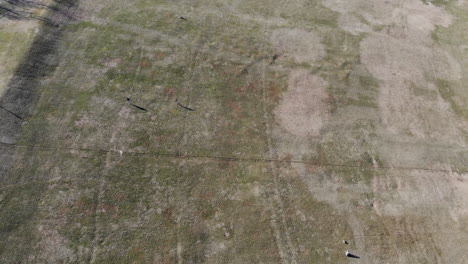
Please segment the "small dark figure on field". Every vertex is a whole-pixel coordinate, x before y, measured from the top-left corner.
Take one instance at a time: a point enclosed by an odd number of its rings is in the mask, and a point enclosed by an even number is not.
[[[186,17],[180,16],[179,18],[183,20],[187,20],[185,21],[189,20],[185,18]]]
[[[345,244],[347,244],[349,243],[345,240],[343,240],[344,245]]]
[[[271,64],[275,63],[275,61],[281,56],[279,54],[275,54],[272,58]]]

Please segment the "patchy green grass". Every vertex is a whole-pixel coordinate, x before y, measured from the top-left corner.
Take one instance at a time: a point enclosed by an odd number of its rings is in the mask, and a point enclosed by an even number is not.
[[[445,100],[450,103],[451,106],[454,112],[458,115],[468,118],[468,110],[462,103],[464,102],[457,103],[454,99],[456,95],[453,89],[453,87],[457,85],[455,84],[450,84],[452,83],[446,80],[439,79],[436,81],[436,85],[438,89],[439,93],[442,97]]]
[[[435,42],[448,50],[453,57],[459,58],[461,71],[461,79],[456,81],[438,80],[434,80],[435,83],[442,97],[450,103],[454,112],[466,119],[468,117],[466,107],[468,100],[468,93],[465,87],[468,79],[468,65],[467,61],[468,55],[468,49],[465,47],[468,40],[467,34],[460,34],[468,25],[468,16],[466,11],[466,7],[460,7],[455,2],[437,1],[437,3],[444,4],[446,9],[458,18],[452,22],[452,24],[447,27],[438,26],[432,33],[432,37]]]
[[[0,57],[2,62],[2,66],[0,69],[0,96],[3,94],[8,84],[19,64],[19,63],[27,52],[32,42],[34,37],[34,33],[32,30],[28,30],[28,26],[20,27],[25,22],[18,22],[18,29],[14,26],[10,26],[10,28],[4,26],[0,26]]]
[[[445,6],[449,4],[451,2],[447,0],[421,0],[426,4],[430,4],[428,3],[438,6]]]

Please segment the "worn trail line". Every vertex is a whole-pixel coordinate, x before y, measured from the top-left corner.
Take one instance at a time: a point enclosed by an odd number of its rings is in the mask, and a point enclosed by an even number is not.
[[[268,114],[266,103],[268,101],[266,97],[266,86],[264,83],[266,70],[263,67],[262,73],[262,77],[263,117],[265,124],[265,132],[269,156],[274,158],[268,162],[270,172],[273,176],[273,192],[270,198],[270,205],[272,214],[270,223],[273,230],[277,246],[282,263],[288,263],[297,264],[297,250],[292,241],[289,230],[289,227],[286,222],[285,208],[278,182],[281,176],[277,168],[279,164],[273,161],[277,160],[277,154],[273,147],[273,144],[271,138],[271,129]]]
[[[99,218],[101,207],[101,201],[103,200],[106,183],[106,176],[108,172],[111,167],[111,153],[107,152],[105,156],[104,167],[102,171],[103,177],[100,177],[97,189],[94,196],[95,208],[94,206],[93,230],[94,238],[92,244],[90,259],[90,263],[95,263],[99,252],[99,242],[102,238],[100,230],[101,228],[99,224]]]
[[[379,170],[415,170],[437,172],[443,172],[448,173],[452,172],[461,173],[468,173],[468,170],[438,169],[432,168],[416,167],[394,166],[370,166],[329,163],[319,163],[311,161],[284,159],[262,158],[251,158],[231,157],[221,156],[199,155],[184,155],[176,153],[148,152],[140,152],[126,151],[122,153],[127,155],[142,156],[169,157],[183,159],[204,159],[223,162],[252,162],[267,163],[271,162],[289,164],[305,164],[320,167],[354,168],[360,169]],[[83,148],[52,147],[33,145],[22,145],[0,142],[0,146],[4,146],[18,149],[25,148],[52,151],[79,151],[101,153],[115,153],[116,155],[120,155],[118,150]]]

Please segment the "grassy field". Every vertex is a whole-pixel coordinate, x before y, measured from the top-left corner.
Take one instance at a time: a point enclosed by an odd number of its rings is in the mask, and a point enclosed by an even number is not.
[[[0,1],[0,70],[0,263],[423,263],[465,263],[468,240],[468,38],[468,4],[464,1],[303,0],[287,1],[203,0],[199,1],[47,0],[39,1]],[[348,249],[361,259],[347,258],[344,253]],[[147,112],[128,104],[128,99]]]

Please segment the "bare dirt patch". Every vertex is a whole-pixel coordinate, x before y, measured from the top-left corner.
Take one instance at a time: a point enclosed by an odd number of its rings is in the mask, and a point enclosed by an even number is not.
[[[338,22],[339,26],[344,30],[354,35],[357,35],[361,33],[370,32],[372,31],[372,28],[368,25],[364,23],[357,16],[350,14],[344,14],[339,17]]]
[[[288,90],[284,96],[275,112],[275,114],[282,125],[287,131],[296,136],[319,136],[322,127],[328,116],[328,107],[326,101],[328,97],[326,90],[327,82],[320,77],[310,73],[306,70],[295,70],[290,73],[288,85]]]
[[[433,76],[446,79],[460,79],[460,65],[448,53],[441,50],[428,47],[422,43],[416,43],[392,37],[385,34],[373,34],[372,37],[367,38],[361,42],[361,59],[368,69],[374,76],[383,81],[406,80],[417,82],[426,82],[425,73],[429,73]]]
[[[371,73],[381,81],[381,85],[378,102],[383,124],[390,133],[394,135],[398,134],[430,139],[436,139],[454,143],[463,141],[463,133],[459,133],[464,126],[464,121],[459,119],[454,113],[449,103],[442,98],[433,82],[437,79],[457,80],[461,78],[460,64],[448,53],[441,49],[430,45],[430,40],[423,40],[422,36],[427,35],[434,25],[428,22],[425,27],[419,27],[421,39],[407,38],[407,32],[391,29],[383,34],[377,33],[372,34],[361,42],[361,59]],[[435,94],[432,98],[411,92],[414,87],[418,87],[428,93]]]
[[[451,108],[450,103],[445,101],[438,92],[436,86],[426,79],[426,75],[447,79],[458,79],[460,75],[460,69],[456,61],[443,51],[415,45],[411,42],[403,41],[380,34],[376,34],[366,39],[361,43],[361,59],[371,73],[382,82],[379,97],[379,107],[383,124],[391,134],[404,134],[421,138],[429,138],[455,142],[463,142],[463,136],[460,131],[463,120],[458,120]],[[435,96],[430,98],[416,94],[412,91],[412,87],[422,87],[427,93],[432,92]]]

